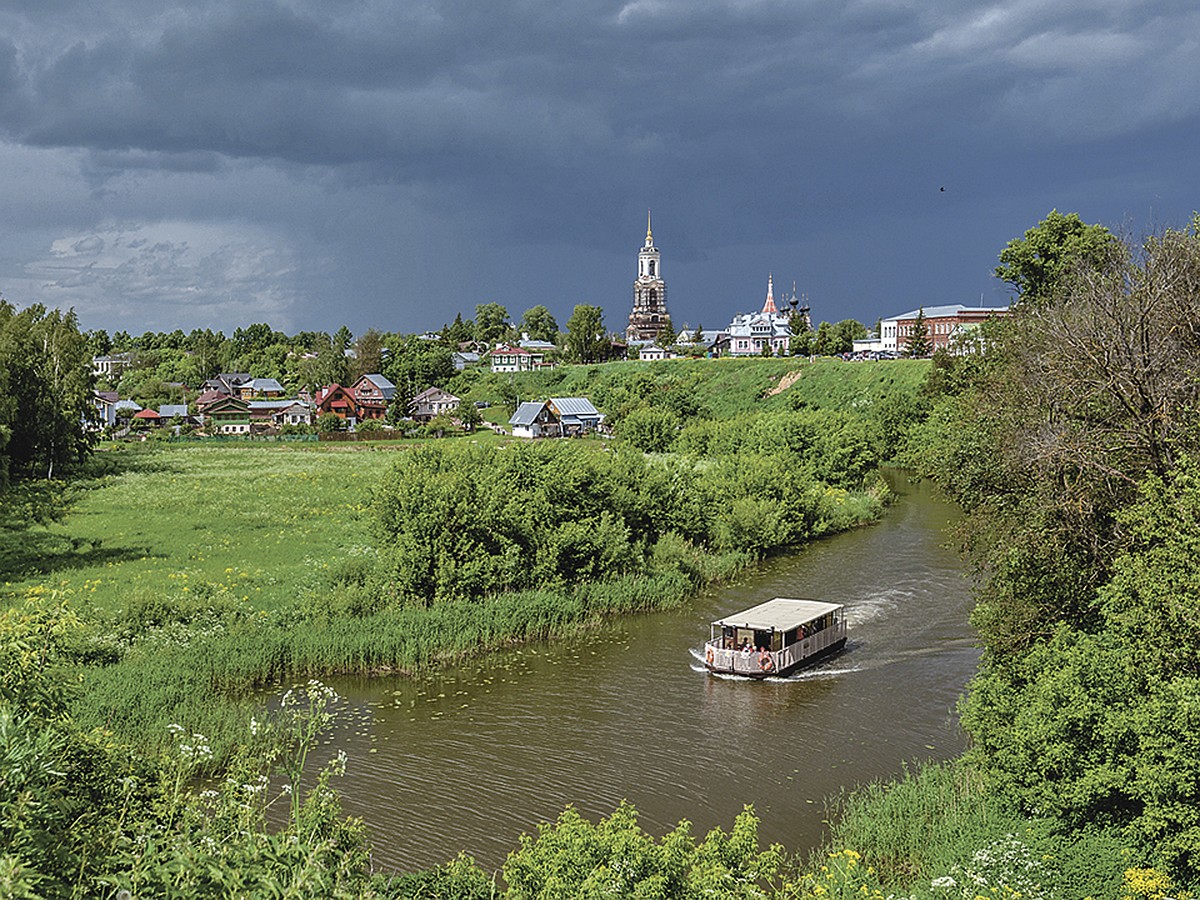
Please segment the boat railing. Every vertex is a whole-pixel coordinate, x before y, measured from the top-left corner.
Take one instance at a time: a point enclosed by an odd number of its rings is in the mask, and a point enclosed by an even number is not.
[[[730,649],[717,646],[710,642],[706,646],[706,661],[715,671],[734,674],[760,676],[765,672],[772,671],[778,654],[753,650]],[[761,661],[765,658],[769,658],[771,662],[766,668]]]

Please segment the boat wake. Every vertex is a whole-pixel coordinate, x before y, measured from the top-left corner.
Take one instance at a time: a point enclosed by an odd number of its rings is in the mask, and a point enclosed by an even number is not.
[[[860,626],[891,613],[898,605],[911,598],[911,592],[896,588],[891,588],[873,596],[847,606],[846,613],[846,619],[849,626],[854,627]]]

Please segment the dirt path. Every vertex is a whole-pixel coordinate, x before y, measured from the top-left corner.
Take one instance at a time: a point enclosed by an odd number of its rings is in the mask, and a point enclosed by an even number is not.
[[[773,396],[783,392],[792,386],[801,376],[803,370],[796,370],[786,374],[782,377],[777,385],[766,392],[766,396]]]

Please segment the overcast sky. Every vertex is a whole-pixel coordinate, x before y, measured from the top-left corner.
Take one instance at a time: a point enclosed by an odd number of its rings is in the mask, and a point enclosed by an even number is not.
[[[1194,0],[1001,0],[975,3],[958,0],[498,0],[3,0],[0,16],[0,290],[10,302],[75,308],[84,327],[134,332],[269,323],[279,330],[425,330],[495,300],[517,318],[533,304],[546,304],[563,325],[577,302],[601,305],[610,329],[624,330],[649,208],[674,323],[716,328],[761,305],[768,276],[807,295],[816,321],[853,317],[865,322],[926,304],[1005,305],[1009,293],[991,274],[1001,247],[1055,208],[1133,235],[1186,223],[1200,202],[1200,11]]]

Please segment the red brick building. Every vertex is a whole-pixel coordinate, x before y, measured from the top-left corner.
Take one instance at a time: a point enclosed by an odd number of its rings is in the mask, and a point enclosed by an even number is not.
[[[931,351],[947,349],[954,351],[964,349],[969,341],[970,334],[983,322],[992,317],[1009,315],[1009,307],[988,308],[984,307],[968,307],[960,304],[925,307],[882,320],[880,324],[880,341],[883,350],[905,354],[915,332],[919,313],[923,317],[927,338]]]

